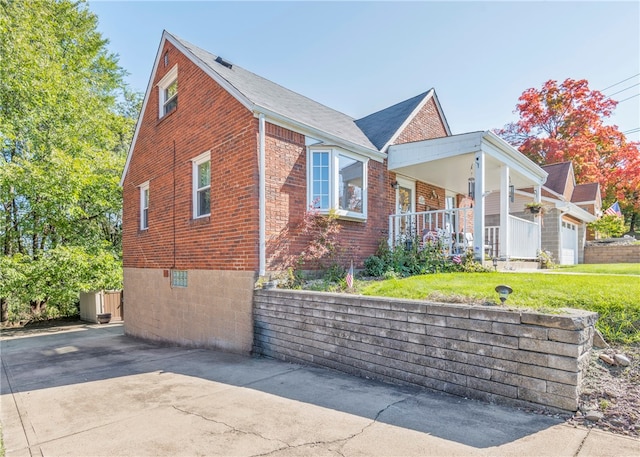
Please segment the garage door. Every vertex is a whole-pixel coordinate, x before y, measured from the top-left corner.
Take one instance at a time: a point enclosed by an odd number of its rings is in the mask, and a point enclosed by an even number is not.
[[[577,263],[578,243],[578,234],[577,225],[573,224],[569,222],[563,221],[561,231],[561,248],[562,246],[560,262],[561,265],[572,265]]]

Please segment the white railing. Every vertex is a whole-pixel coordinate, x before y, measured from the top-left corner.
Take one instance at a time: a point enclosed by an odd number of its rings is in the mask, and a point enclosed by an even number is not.
[[[472,249],[473,216],[473,210],[469,208],[463,208],[389,215],[389,237],[388,242],[390,247],[402,244],[408,245],[416,241],[422,241],[435,238],[451,253],[461,253],[470,248]]]
[[[485,254],[492,258],[499,256],[499,242],[500,226],[486,226],[485,229],[485,235],[484,246]]]
[[[536,259],[539,245],[540,235],[540,227],[538,223],[519,218],[509,215],[508,219],[509,239],[509,244],[507,254],[508,258],[531,259]]]
[[[500,226],[489,226],[485,227],[485,253],[491,257],[503,257],[521,259],[533,259],[537,258],[539,225],[535,222],[529,221],[509,215],[508,220],[509,243],[506,249],[506,254],[500,246]]]

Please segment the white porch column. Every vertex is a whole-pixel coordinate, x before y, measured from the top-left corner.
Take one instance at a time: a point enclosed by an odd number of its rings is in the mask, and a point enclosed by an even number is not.
[[[485,219],[484,196],[485,187],[484,183],[485,177],[485,156],[483,151],[478,151],[475,156],[475,162],[474,166],[475,174],[475,179],[474,218],[474,230],[473,241],[474,257],[477,261],[484,262]]]
[[[500,218],[499,241],[499,257],[504,258],[508,258],[509,252],[509,210],[509,178],[510,170],[507,165],[502,165],[501,168],[500,193]]]
[[[541,211],[535,219],[538,226],[537,252],[542,252],[542,244],[541,240],[542,236],[542,226],[541,222],[542,218],[542,213]],[[542,186],[538,185],[534,187],[534,198],[535,202],[541,203],[542,199]]]

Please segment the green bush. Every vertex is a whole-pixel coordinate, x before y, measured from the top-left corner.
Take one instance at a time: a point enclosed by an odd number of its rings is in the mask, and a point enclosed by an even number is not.
[[[384,275],[387,271],[387,264],[384,259],[376,255],[373,255],[364,260],[364,272],[366,276],[380,277]]]
[[[7,304],[10,321],[21,320],[28,314],[32,317],[48,318],[74,315],[78,313],[79,292],[84,291],[122,288],[122,268],[120,259],[108,250],[89,250],[75,246],[58,246],[35,257],[18,254],[10,257],[3,257],[0,264],[0,296]]]
[[[625,233],[626,229],[624,222],[624,218],[616,215],[603,215],[600,219],[588,224],[589,228],[597,232],[604,238],[617,237],[621,237]]]
[[[390,251],[385,240],[381,243],[376,254],[367,258],[364,263],[366,276],[382,277],[391,270],[397,276],[402,277],[443,272],[481,272],[489,270],[474,260],[472,251],[468,251],[461,255],[451,256],[447,255],[442,242],[438,240],[423,243],[420,237],[400,244]]]

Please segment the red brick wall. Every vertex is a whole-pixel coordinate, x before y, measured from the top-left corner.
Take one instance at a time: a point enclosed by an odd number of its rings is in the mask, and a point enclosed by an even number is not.
[[[304,135],[289,130],[266,122],[265,130],[266,170],[266,208],[267,270],[281,270],[293,265],[294,260],[304,248],[305,244],[301,237],[299,227],[301,223],[307,206],[306,197],[307,193],[306,180],[306,148]]]
[[[168,42],[161,55],[168,50],[170,63],[165,67],[161,58],[124,185],[123,249],[125,267],[234,270],[258,270],[258,121],[250,112]],[[301,224],[307,207],[306,161],[307,153],[303,135],[266,122],[266,202],[267,270],[280,270],[291,264],[307,246],[309,240],[303,236]],[[387,172],[386,162],[368,161],[368,217],[365,222],[341,221],[340,251],[335,259],[345,267],[353,260],[356,267],[361,267],[364,259],[375,252],[380,242],[388,237],[388,216],[395,211],[395,192],[391,186],[396,174]],[[193,220],[192,215],[192,159],[211,149],[211,217]],[[401,134],[396,143],[446,136],[445,128],[431,99]],[[178,66],[178,109],[159,120],[157,83],[177,62]],[[417,211],[444,207],[444,190],[418,182],[416,196],[425,196],[426,205],[417,205]],[[149,230],[139,231],[139,185],[150,180]]]
[[[258,270],[258,178],[257,149],[258,121],[251,113],[168,42],[162,54],[168,50],[169,64],[165,67],[161,58],[123,187],[124,208],[123,221],[123,250],[125,267],[238,270]],[[192,215],[192,159],[211,149],[211,217],[193,220]],[[177,63],[178,65],[178,108],[161,119],[158,119],[158,90],[155,84]],[[143,231],[139,230],[139,185],[150,180],[149,229]]]
[[[436,105],[432,97],[425,104],[403,131],[399,135],[394,144],[399,144],[418,141],[447,136],[446,130],[443,122],[439,115]]]
[[[428,139],[443,137],[447,135],[446,129],[440,116],[433,98],[430,98],[409,124],[400,134],[394,143],[397,144],[420,141]],[[417,180],[416,185],[416,211],[427,211],[445,208],[445,189],[434,186]],[[425,197],[425,204],[418,204],[419,196]]]
[[[267,270],[272,271],[282,270],[289,266],[296,266],[295,261],[308,246],[310,239],[303,232],[303,223],[304,215],[307,210],[307,153],[304,136],[266,122],[266,140],[267,162],[266,185],[267,205],[266,203]],[[392,197],[391,181],[386,170],[386,164],[370,160],[368,166],[368,218],[366,222],[360,222],[340,220],[339,251],[334,260],[346,267],[353,259],[355,267],[361,267],[364,259],[375,253],[381,239],[386,239],[388,227],[388,216],[392,210],[395,193]],[[306,264],[304,269],[314,269],[314,264]]]

